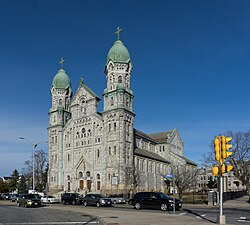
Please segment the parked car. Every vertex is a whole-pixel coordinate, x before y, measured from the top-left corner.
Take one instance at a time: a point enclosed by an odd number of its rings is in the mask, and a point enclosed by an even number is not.
[[[182,202],[178,199],[176,199],[174,200],[173,198],[161,192],[139,192],[135,194],[133,198],[129,200],[129,204],[133,205],[135,209],[145,208],[156,209],[160,209],[164,211],[169,210],[173,210],[174,202],[175,201],[175,210],[179,210],[182,206]]]
[[[50,196],[45,196],[41,197],[41,201],[44,203],[58,203],[59,202],[58,198],[54,197],[56,196],[48,195]]]
[[[18,199],[17,200],[17,205],[18,207],[22,206],[27,207],[37,207],[41,206],[41,201],[39,195],[35,194],[25,194],[23,195],[19,195]]]
[[[126,200],[121,196],[120,196],[111,195],[107,197],[111,199],[113,204],[126,204]]]
[[[18,198],[19,194],[13,194],[10,196],[10,200],[13,202],[16,202],[17,198]]]
[[[61,197],[61,203],[64,204],[71,204],[73,205],[78,204],[82,204],[82,196],[77,193],[63,193]]]
[[[1,194],[3,199],[6,200],[10,200],[10,198],[11,194],[7,193],[2,193],[4,194]]]
[[[111,199],[109,198],[105,198],[103,197],[99,194],[88,194],[84,196],[83,201],[84,206],[93,205],[98,207],[103,206],[112,206],[113,204]]]

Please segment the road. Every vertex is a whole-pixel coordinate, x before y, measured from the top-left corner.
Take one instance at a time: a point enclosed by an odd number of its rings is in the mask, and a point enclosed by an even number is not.
[[[64,205],[60,204],[48,205],[38,208],[28,208],[18,207],[13,203],[6,201],[0,201],[0,224],[13,225],[30,224],[39,225],[50,224],[52,225],[57,224],[61,225],[76,224],[80,225],[85,224],[95,224],[102,225],[104,221],[111,224],[138,224],[142,225],[149,224],[165,224],[167,220],[168,224],[195,224],[199,225],[204,224],[215,224],[217,216],[219,213],[219,207],[210,207],[206,205],[201,206],[197,205],[184,205],[182,210],[176,212],[176,215],[173,215],[173,212],[163,212],[159,210],[146,210],[148,209],[135,210],[131,205],[115,205],[115,207],[102,207],[98,208],[89,206],[90,207],[85,207],[82,205],[71,206],[73,205]],[[243,207],[238,205],[229,205],[225,206],[223,212],[226,216],[227,224],[241,225],[250,224],[250,205],[248,204]]]
[[[219,214],[219,207],[214,208],[208,207],[210,208],[205,207],[199,208],[196,207],[192,208],[193,207],[186,208],[184,207],[182,211],[179,214],[193,217],[201,221],[207,221],[212,223],[216,223],[216,219]],[[248,208],[241,208],[227,207],[223,209],[223,215],[225,215],[227,224],[232,224],[237,225],[248,224],[250,225],[250,207]]]
[[[39,225],[48,224],[53,225],[57,224],[62,225],[72,225],[76,224],[80,225],[87,224],[96,225],[94,224],[103,225],[96,218],[86,214],[77,212],[69,212],[71,213],[63,212],[58,209],[53,209],[52,207],[46,206],[35,208],[31,208],[17,207],[16,204],[9,202],[5,202],[4,205],[2,200],[0,203],[0,224],[19,225],[30,224]]]

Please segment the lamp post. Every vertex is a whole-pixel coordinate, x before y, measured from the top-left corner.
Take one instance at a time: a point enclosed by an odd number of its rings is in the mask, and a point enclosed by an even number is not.
[[[38,143],[33,143],[29,140],[28,139],[21,136],[20,135],[19,139],[25,140],[32,145],[32,159],[33,157],[32,162],[32,189],[34,192],[35,188],[35,148],[36,148],[38,144],[43,143],[46,141],[42,141]]]

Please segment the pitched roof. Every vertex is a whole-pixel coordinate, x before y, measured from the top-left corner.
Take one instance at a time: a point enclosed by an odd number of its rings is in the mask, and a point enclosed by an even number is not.
[[[81,78],[80,81],[78,88],[76,92],[71,100],[71,102],[73,102],[81,88],[82,87],[86,90],[94,97],[99,101],[102,99],[93,91],[86,85],[84,84],[83,79],[84,78]]]
[[[156,141],[161,143],[163,142],[167,142],[168,140],[176,130],[175,128],[174,130],[172,130],[161,132],[156,133],[148,134],[148,136]]]
[[[170,161],[169,161],[155,153],[139,148],[135,148],[135,155],[141,156],[143,157],[152,159],[158,161],[170,164]]]
[[[197,166],[197,164],[191,160],[183,156],[177,154],[173,152],[170,152],[173,154],[181,158],[187,162],[185,163],[192,165]]]
[[[153,139],[148,135],[144,133],[143,132],[136,129],[134,129],[134,132],[135,136],[139,136],[152,142],[156,144],[156,140]]]

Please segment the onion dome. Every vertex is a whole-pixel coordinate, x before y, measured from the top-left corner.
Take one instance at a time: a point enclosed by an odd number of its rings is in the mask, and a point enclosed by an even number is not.
[[[130,60],[130,55],[127,48],[126,48],[121,40],[118,40],[114,42],[114,44],[109,51],[107,57],[107,64],[109,60],[112,60],[114,62],[124,63],[128,63]]]
[[[61,68],[55,76],[53,80],[52,85],[54,88],[65,89],[68,87],[71,87],[70,79],[68,75],[66,74],[65,70]]]

